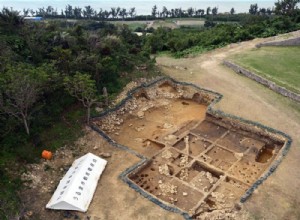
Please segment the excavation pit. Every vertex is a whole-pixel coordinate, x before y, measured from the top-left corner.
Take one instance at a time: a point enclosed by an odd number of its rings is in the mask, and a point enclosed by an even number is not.
[[[100,130],[112,141],[128,148],[142,158],[142,162],[134,166],[123,174],[122,179],[143,195],[166,209],[183,213],[195,218],[213,210],[222,210],[233,207],[252,191],[257,185],[258,180],[274,171],[274,161],[280,161],[279,157],[288,143],[288,138],[282,134],[270,129],[235,118],[212,112],[210,105],[221,95],[190,85],[182,84],[169,79],[165,79],[133,91],[126,101],[115,110],[93,120],[93,127]]]

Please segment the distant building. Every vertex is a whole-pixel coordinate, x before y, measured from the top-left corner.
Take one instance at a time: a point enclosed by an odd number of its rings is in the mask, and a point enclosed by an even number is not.
[[[44,19],[41,17],[24,17],[24,20],[35,21],[40,21]]]

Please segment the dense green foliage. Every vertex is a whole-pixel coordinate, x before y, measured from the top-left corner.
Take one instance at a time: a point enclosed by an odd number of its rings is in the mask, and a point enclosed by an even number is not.
[[[8,201],[10,190],[5,195],[2,189],[11,189],[12,194],[17,187],[18,183],[11,187],[12,180],[5,168],[14,165],[26,162],[33,162],[40,158],[41,151],[45,148],[52,150],[74,141],[80,134],[81,128],[86,119],[84,111],[79,102],[85,99],[82,103],[89,111],[94,103],[103,108],[108,104],[100,100],[104,86],[108,99],[118,93],[126,83],[136,77],[151,75],[153,67],[153,63],[148,54],[142,48],[145,39],[136,35],[125,25],[116,26],[102,22],[82,21],[75,23],[69,23],[65,21],[26,22],[15,12],[4,8],[0,13],[0,187],[0,219],[9,218],[18,211],[9,208],[15,206],[15,200]],[[75,90],[82,95],[76,97],[74,87],[84,90]]]
[[[68,6],[60,14],[50,6],[34,11],[29,9],[23,10],[23,15],[42,16],[46,21],[38,22],[24,21],[18,12],[3,8],[0,14],[0,219],[10,219],[18,213],[19,199],[13,196],[21,185],[17,175],[21,172],[22,163],[38,161],[41,151],[45,148],[52,150],[73,142],[81,133],[81,129],[86,117],[80,102],[87,108],[89,118],[91,105],[96,104],[101,107],[107,107],[110,98],[119,92],[126,83],[136,77],[151,76],[154,62],[150,57],[151,53],[166,51],[170,52],[177,57],[203,52],[229,44],[259,37],[266,37],[299,29],[300,13],[294,6],[300,0],[285,0],[277,2],[274,13],[271,9],[259,8],[256,4],[250,6],[249,14],[236,14],[234,8],[230,9],[230,14],[218,14],[218,8],[197,9],[189,8],[185,10],[178,8],[168,10],[165,6],[160,12],[155,5],[150,16],[136,16],[135,7],[128,10],[117,7],[108,11],[100,9],[98,12],[89,6],[83,8]],[[184,27],[173,30],[166,28],[151,29],[152,34],[139,37],[132,33],[132,29],[138,29],[143,32],[147,25],[136,26],[116,25],[103,22],[105,20],[150,20],[168,18],[205,18],[204,27]],[[56,20],[47,18],[74,18],[78,21]]]
[[[180,57],[195,53],[200,53],[226,45],[231,43],[235,43],[256,38],[257,37],[267,37],[296,30],[300,28],[300,22],[297,16],[292,17],[290,16],[274,16],[246,15],[237,23],[217,23],[211,20],[206,21],[203,29],[199,30],[191,29],[177,29],[173,30],[166,28],[160,28],[154,32],[151,36],[148,37],[145,43],[145,49],[150,52],[153,53],[164,51],[170,51],[176,57]]]
[[[299,61],[300,53],[300,47],[263,47],[258,49],[252,50],[241,54],[233,58],[234,62],[274,82],[279,85],[298,93],[300,93],[300,65]]]

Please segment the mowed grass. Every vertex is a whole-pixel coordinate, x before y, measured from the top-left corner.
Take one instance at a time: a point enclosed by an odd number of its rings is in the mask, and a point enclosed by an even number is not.
[[[279,85],[297,93],[300,93],[300,46],[294,47],[263,47],[246,52],[235,56],[230,59],[241,66],[254,72],[259,75],[272,81]]]

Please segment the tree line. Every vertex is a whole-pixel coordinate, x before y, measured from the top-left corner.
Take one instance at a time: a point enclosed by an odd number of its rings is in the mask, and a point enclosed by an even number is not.
[[[296,3],[300,1],[289,0],[285,0],[276,2],[274,9],[277,13],[270,16],[263,10],[258,8],[257,4],[251,4],[248,14],[231,15],[230,20],[236,22],[227,22],[229,17],[222,15],[218,15],[215,17],[206,17],[204,27],[199,29],[184,27],[178,29],[160,28],[153,32],[152,35],[148,36],[145,42],[145,48],[147,48],[150,53],[164,52],[168,51],[174,56],[179,58],[194,53],[200,53],[230,44],[253,39],[259,37],[268,37],[300,29],[300,9],[297,8]],[[288,1],[292,3],[287,4]]]
[[[23,9],[23,16],[40,16],[46,18],[72,18],[77,19],[114,20],[123,19],[121,20],[129,19],[127,20],[138,19],[136,20],[144,19],[173,18],[203,17],[208,16],[215,16],[219,14],[218,7],[208,7],[205,9],[199,9],[191,7],[186,9],[178,8],[168,9],[164,5],[160,11],[155,4],[152,8],[150,15],[137,15],[136,8],[132,7],[128,9],[120,7],[111,7],[110,10],[105,10],[101,8],[97,10],[93,8],[89,5],[82,8],[80,7],[74,7],[68,4],[64,10],[58,11],[54,7],[50,6],[39,8],[35,10],[27,8],[28,9]],[[283,0],[275,3],[275,7],[271,8],[259,8],[257,4],[251,4],[249,10],[249,14],[255,15],[290,14],[296,7],[300,0]],[[222,14],[228,14],[233,15],[237,13],[233,6],[230,11]]]
[[[67,6],[62,17],[75,18],[83,18],[71,25],[66,19],[55,19],[44,22],[25,22],[20,12],[4,8],[0,12],[0,187],[5,190],[0,191],[0,219],[12,219],[17,211],[19,202],[15,191],[19,182],[10,176],[7,171],[21,162],[31,162],[39,158],[41,145],[54,150],[58,147],[63,146],[66,142],[62,141],[54,146],[53,141],[60,140],[74,134],[64,132],[73,130],[78,120],[80,125],[89,121],[90,116],[94,110],[93,105],[104,109],[109,105],[109,101],[119,92],[126,83],[137,77],[154,76],[154,61],[150,55],[162,51],[167,51],[176,57],[181,57],[194,52],[201,52],[224,46],[228,44],[252,39],[256,37],[265,37],[300,29],[300,11],[297,7],[298,0],[283,0],[275,3],[274,9],[270,15],[255,4],[250,5],[249,14],[236,14],[233,7],[229,16],[235,17],[238,22],[219,22],[220,18],[226,20],[228,16],[219,14],[217,8],[208,8],[204,11],[194,10],[172,10],[164,9],[159,12],[156,7],[152,7],[152,18],[206,16],[205,26],[199,29],[182,27],[174,30],[167,28],[159,28],[150,35],[137,36],[125,25],[114,25],[108,22],[93,21],[97,13],[90,7],[81,8]],[[106,18],[110,19],[123,19],[122,9],[114,8]],[[56,16],[55,10],[45,9],[44,17]],[[135,10],[131,10],[133,19],[137,18]],[[39,10],[33,15],[38,16],[44,11]],[[78,115],[76,109],[84,114]]]

